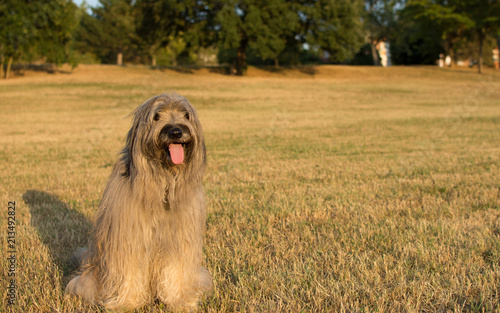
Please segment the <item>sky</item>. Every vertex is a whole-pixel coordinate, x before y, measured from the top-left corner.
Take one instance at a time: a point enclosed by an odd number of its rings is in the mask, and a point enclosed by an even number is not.
[[[80,6],[84,1],[91,7],[95,7],[99,2],[99,0],[72,0],[76,5]]]

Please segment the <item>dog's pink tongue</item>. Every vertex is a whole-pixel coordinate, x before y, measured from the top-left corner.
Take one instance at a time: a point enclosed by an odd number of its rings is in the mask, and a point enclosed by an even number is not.
[[[184,158],[184,153],[183,148],[181,144],[170,144],[169,147],[170,155],[171,159],[174,164],[180,164],[183,162]]]

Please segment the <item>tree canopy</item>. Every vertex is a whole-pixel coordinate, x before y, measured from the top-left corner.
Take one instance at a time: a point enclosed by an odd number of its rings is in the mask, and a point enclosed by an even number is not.
[[[0,46],[1,68],[7,75],[11,62],[29,62],[40,60],[55,64],[69,62],[75,65],[82,55],[90,55],[96,63],[148,63],[155,66],[201,63],[206,62],[206,51],[218,56],[218,62],[232,67],[237,74],[244,75],[248,64],[292,65],[307,62],[348,63],[356,62],[360,53],[369,51],[374,65],[378,65],[377,43],[390,42],[393,64],[433,64],[440,53],[450,54],[454,60],[467,57],[478,61],[478,71],[482,70],[484,57],[500,37],[500,0],[184,0],[101,0],[96,8],[78,7],[69,0],[5,0],[0,3]]]
[[[246,0],[240,1],[226,0],[220,4],[215,16],[215,27],[217,35],[217,41],[221,48],[229,52],[233,52],[233,56],[229,60],[234,62],[237,73],[241,75],[245,72],[247,64],[247,50],[251,49],[255,55],[263,59],[271,59],[276,60],[286,47],[287,39],[297,33],[299,26],[297,13],[293,11],[291,3],[284,0]]]
[[[472,41],[477,41],[478,70],[481,74],[483,63],[483,46],[486,35],[491,34],[498,33],[500,29],[500,1],[495,0],[410,0],[408,6],[416,12],[416,17],[433,23],[441,32],[442,36],[447,42],[451,51],[453,46],[460,41],[460,37],[465,37]]]
[[[5,72],[7,78],[12,61],[22,57],[28,60],[38,56],[44,56],[48,62],[58,64],[65,62],[72,62],[70,55],[70,47],[72,34],[77,26],[75,22],[76,6],[69,0],[41,0],[37,1],[29,0],[4,0],[0,6],[0,45],[1,67],[3,71],[4,65],[4,61],[8,58],[8,65]]]

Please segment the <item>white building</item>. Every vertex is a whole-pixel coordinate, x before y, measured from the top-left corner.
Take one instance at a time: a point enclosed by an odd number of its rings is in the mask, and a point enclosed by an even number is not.
[[[381,64],[383,67],[392,66],[392,62],[390,52],[390,46],[389,42],[380,41],[376,46],[379,55],[381,59]]]

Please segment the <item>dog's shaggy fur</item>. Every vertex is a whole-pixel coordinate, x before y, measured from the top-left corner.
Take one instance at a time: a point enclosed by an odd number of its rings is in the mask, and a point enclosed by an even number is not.
[[[205,164],[205,150],[203,132],[195,110],[185,98],[175,95],[162,94],[147,101],[135,110],[132,127],[128,133],[125,146],[112,172],[100,203],[88,252],[81,267],[81,273],[70,281],[66,289],[67,293],[79,296],[91,303],[103,305],[108,308],[135,308],[155,299],[162,301],[173,309],[195,309],[202,293],[212,287],[211,278],[207,270],[201,267],[202,255],[202,237],[205,225],[204,193],[202,186],[202,177]]]

